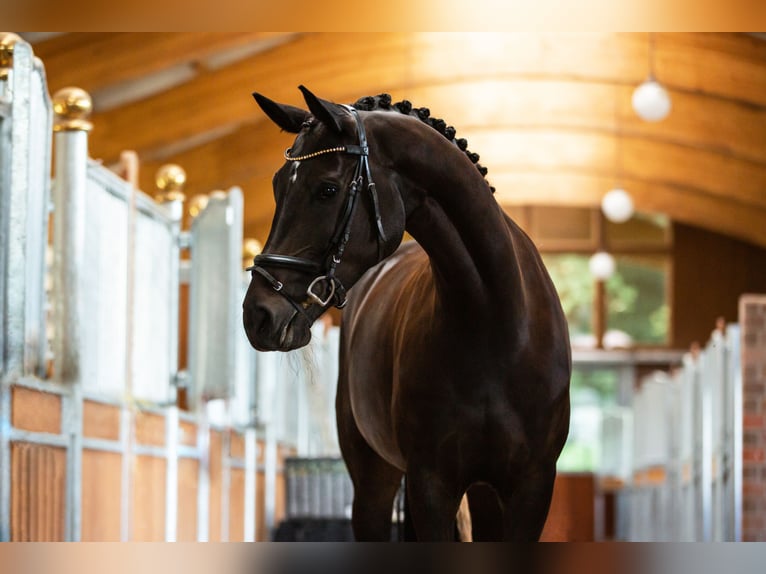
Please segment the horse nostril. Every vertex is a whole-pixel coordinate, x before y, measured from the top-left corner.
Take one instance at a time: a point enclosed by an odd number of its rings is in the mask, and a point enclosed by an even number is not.
[[[246,305],[243,310],[244,326],[247,333],[251,338],[254,337],[261,339],[270,333],[272,321],[271,315],[265,307],[259,306],[248,306]]]
[[[256,328],[256,332],[261,336],[266,336],[270,332],[271,324],[271,316],[265,308],[261,307],[257,307],[254,312],[254,325]]]

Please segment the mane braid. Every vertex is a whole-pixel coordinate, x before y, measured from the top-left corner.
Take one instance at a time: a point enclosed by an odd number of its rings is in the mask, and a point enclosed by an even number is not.
[[[380,110],[393,111],[418,118],[422,122],[428,125],[440,133],[465,153],[470,160],[474,163],[482,176],[486,177],[488,169],[478,163],[479,154],[471,152],[467,149],[468,141],[464,138],[455,139],[456,129],[452,126],[447,125],[444,120],[430,117],[430,109],[423,107],[415,109],[409,100],[392,103],[391,95],[383,93],[376,96],[367,96],[359,99],[352,106],[361,111],[376,111]],[[485,180],[492,194],[496,189]]]

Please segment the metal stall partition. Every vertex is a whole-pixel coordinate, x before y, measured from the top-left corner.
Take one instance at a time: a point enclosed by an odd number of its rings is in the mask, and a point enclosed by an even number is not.
[[[645,379],[634,400],[635,444],[635,468],[631,522],[631,539],[645,541],[738,541],[742,539],[742,427],[742,376],[740,362],[740,331],[737,325],[719,326],[704,349],[685,355],[682,367],[670,376],[659,372]]]
[[[175,404],[175,383],[177,378],[180,202],[171,202],[161,205],[88,157],[87,132],[90,126],[85,117],[90,108],[89,97],[81,90],[70,90],[56,98],[69,106],[57,122],[54,210],[54,257],[55,327],[54,377],[70,388],[64,419],[70,440],[67,473],[70,539],[93,538],[99,539],[102,531],[119,532],[119,540],[175,540],[177,529],[178,464],[182,449],[179,444],[179,414]],[[90,501],[100,490],[102,499],[119,499],[118,526],[111,524],[106,530],[90,510]],[[102,424],[93,423],[93,412],[105,417]],[[82,489],[89,493],[89,502],[83,500]]]
[[[726,359],[724,369],[724,375],[727,382],[725,416],[727,420],[723,428],[725,477],[724,496],[725,511],[724,516],[725,525],[724,540],[739,542],[743,540],[743,442],[744,422],[743,387],[741,347],[741,330],[739,324],[731,324],[726,327]]]
[[[199,415],[209,441],[212,433],[217,453],[208,453],[199,469],[198,514],[198,540],[219,539],[225,541],[236,539],[251,541],[256,540],[257,460],[258,453],[254,417],[256,394],[255,352],[249,347],[242,326],[242,268],[241,263],[243,200],[241,190],[233,188],[226,192],[212,192],[204,208],[192,222],[189,245],[191,254],[189,278],[190,287],[189,356],[188,378],[190,405]],[[211,510],[217,510],[217,532],[211,532]],[[234,503],[241,498],[241,506]]]
[[[694,393],[696,382],[696,369],[694,361],[690,354],[685,354],[683,361],[683,366],[674,373],[673,377],[677,386],[677,414],[676,424],[678,468],[675,487],[676,491],[676,499],[679,505],[675,540],[683,542],[690,542],[695,540],[695,532],[697,520],[696,503],[697,498],[694,465],[695,432],[694,427]]]
[[[46,368],[45,250],[47,245],[50,184],[52,105],[48,94],[43,66],[33,55],[31,47],[14,34],[0,32],[0,541],[28,539],[54,540],[63,538],[65,525],[63,469],[66,463],[66,442],[57,434],[60,429],[60,395],[53,393],[42,394],[27,388],[37,388]],[[53,420],[19,418],[16,407],[30,397],[43,400],[38,403],[39,411],[54,414]],[[17,505],[23,501],[38,511],[33,520],[19,514]],[[17,532],[13,531],[12,524],[18,524]]]
[[[190,290],[189,377],[191,406],[196,409],[204,402],[213,399],[228,399],[233,396],[236,381],[237,351],[242,336],[241,307],[241,259],[243,202],[241,190],[233,187],[228,193],[216,192],[211,195],[206,207],[192,222],[190,246],[191,253]]]
[[[704,487],[710,492],[702,500],[709,500],[709,506],[703,506],[703,515],[707,528],[705,541],[735,541],[742,538],[737,532],[741,525],[741,505],[738,501],[738,494],[741,490],[741,456],[736,455],[738,440],[741,449],[742,410],[740,389],[741,385],[739,346],[739,327],[735,325],[726,326],[721,324],[712,334],[708,344],[699,356],[700,383],[703,387],[703,393],[710,397],[707,406],[711,421],[703,427],[704,438],[709,442],[709,458],[705,463],[709,468],[710,484]]]
[[[45,299],[44,295],[45,251],[47,245],[50,184],[52,105],[48,95],[44,70],[28,44],[9,34],[2,34],[4,50],[11,46],[13,51],[0,66],[0,315],[2,322],[0,329],[0,376],[4,382],[23,376],[45,376]]]
[[[611,536],[613,540],[626,540],[629,536],[629,525],[630,489],[632,482],[633,448],[633,410],[627,406],[613,405],[604,408],[601,420],[601,452],[598,470],[599,487],[602,497],[608,494],[612,496],[614,522]],[[606,522],[603,518],[597,525],[597,540],[603,540],[607,534],[606,529]],[[597,500],[597,504],[605,504],[602,498]]]
[[[632,520],[631,539],[638,541],[655,541],[668,539],[670,530],[669,513],[671,498],[671,481],[669,475],[672,413],[674,389],[668,376],[661,372],[657,372],[644,379],[640,387],[634,396],[634,467],[631,520]]]

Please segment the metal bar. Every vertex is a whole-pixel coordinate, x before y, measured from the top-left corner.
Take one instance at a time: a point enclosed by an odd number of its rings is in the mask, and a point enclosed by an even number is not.
[[[136,456],[146,456],[158,458],[166,458],[168,455],[168,448],[161,446],[134,444],[132,450]],[[201,458],[201,454],[198,448],[186,445],[177,445],[176,450],[177,457],[182,458],[198,460]]]
[[[19,42],[14,46],[13,69],[4,92],[12,98],[12,110],[9,119],[3,121],[2,137],[4,150],[3,167],[0,184],[3,188],[2,211],[3,256],[0,260],[1,286],[4,300],[0,305],[2,316],[0,347],[0,374],[7,383],[25,375],[42,374],[45,360],[45,310],[44,300],[45,250],[47,243],[47,206],[50,182],[48,171],[50,156],[51,113],[44,76],[35,66],[31,47],[26,42]]]
[[[268,538],[275,526],[276,496],[277,452],[276,431],[274,422],[269,422],[266,427],[265,436],[265,443],[264,461],[265,465],[264,472],[264,510],[266,534]]]
[[[148,445],[135,444],[133,447],[133,453],[137,456],[148,456],[156,458],[166,458],[167,454],[166,448],[164,447]]]
[[[732,399],[732,455],[733,507],[732,511],[733,523],[733,541],[742,542],[743,496],[743,434],[744,430],[743,411],[743,390],[742,367],[740,361],[740,327],[730,327],[727,334],[729,355],[733,363],[729,371]]]
[[[123,446],[120,440],[116,441],[104,439],[92,438],[83,438],[82,443],[83,449],[92,450],[101,452],[122,453],[123,451]]]
[[[36,432],[10,428],[9,437],[11,442],[19,442],[56,447],[67,448],[70,444],[70,437],[65,434],[61,435],[57,434],[41,432]]]
[[[243,470],[247,470],[247,463],[245,459],[244,459],[230,457],[226,460],[228,461],[228,466],[233,469]]]
[[[229,457],[231,441],[230,436],[231,431],[229,430],[222,434],[222,472],[221,505],[221,542],[229,542],[230,499],[231,478],[230,455]]]
[[[81,493],[82,431],[82,354],[83,350],[82,327],[85,320],[85,303],[80,274],[84,268],[88,147],[88,131],[63,129],[57,132],[55,138],[56,149],[54,197],[54,288],[57,294],[55,308],[54,372],[58,381],[72,387],[72,394],[62,402],[64,432],[69,435],[69,447],[67,452],[66,507],[67,522],[66,539],[70,541],[80,541]]]
[[[173,237],[170,261],[170,271],[171,285],[169,286],[168,317],[170,328],[168,346],[170,372],[169,381],[172,396],[167,397],[169,402],[176,405],[177,397],[178,363],[179,339],[178,327],[179,322],[180,288],[180,238],[183,215],[183,200],[176,200],[166,204],[172,219],[171,229]],[[175,424],[177,428],[178,421],[176,412]]]
[[[11,455],[10,450],[11,434],[11,399],[10,386],[0,382],[0,542],[10,542],[11,488]]]
[[[657,349],[628,351],[620,350],[594,350],[572,349],[572,360],[574,365],[596,364],[601,365],[614,365],[667,364],[680,365],[684,355],[683,351]]]
[[[55,319],[55,371],[57,380],[65,385],[81,383],[81,327],[84,315],[84,305],[79,273],[85,268],[84,255],[85,227],[85,208],[87,181],[86,167],[88,150],[87,131],[61,131],[56,133],[56,176],[54,190],[55,205],[54,244],[55,261],[54,266],[54,285],[57,293]]]
[[[190,412],[186,411],[179,410],[179,421],[187,422],[196,424],[203,419],[202,415],[195,414]]]
[[[107,396],[98,392],[91,390],[83,390],[82,397],[83,395],[83,400],[104,405],[117,407],[121,407],[126,403],[116,398]]]
[[[234,469],[243,470],[247,470],[246,462],[242,459],[238,459],[230,458],[229,460],[230,468]],[[256,468],[257,472],[265,473],[267,469],[267,465],[265,463],[261,464],[257,464],[255,468]],[[284,467],[279,465],[275,466],[276,474],[278,474],[284,471]]]
[[[70,386],[47,380],[41,380],[37,378],[27,377],[21,377],[13,382],[13,386],[20,387],[27,389],[50,394],[60,395],[67,395],[72,391]]]
[[[198,469],[197,514],[197,538],[199,542],[206,542],[209,540],[210,500],[210,431],[205,410],[203,407],[199,412],[199,418],[197,424],[197,447],[201,454]]]
[[[122,454],[121,463],[120,517],[120,538],[122,542],[128,542],[130,539],[130,533],[132,518],[132,486],[131,475],[133,456],[132,450],[133,442],[133,419],[131,410],[127,406],[123,405],[120,412],[120,442]]]
[[[126,287],[125,323],[126,327],[125,378],[124,392],[127,397],[133,398],[133,360],[135,328],[134,319],[136,229],[136,185],[130,185],[127,189],[127,232]],[[132,475],[134,459],[135,431],[135,419],[133,409],[123,403],[120,407],[120,433],[119,437],[122,450],[121,466],[120,513],[120,541],[125,542],[130,542],[133,519],[133,484]]]
[[[81,394],[82,388],[80,383],[73,385],[71,395],[62,399],[62,428],[68,439],[66,489],[66,515],[67,519],[66,540],[70,541],[79,542],[81,538],[82,484],[83,412],[83,403]]]
[[[165,418],[166,462],[166,482],[165,505],[165,542],[175,542],[177,538],[178,510],[178,443],[179,435],[178,407],[169,407]]]
[[[713,510],[712,506],[713,474],[713,453],[712,442],[713,438],[712,411],[712,391],[709,377],[700,372],[701,410],[700,416],[702,425],[701,434],[701,453],[702,465],[701,470],[702,500],[702,542],[711,542],[713,535]]]
[[[244,462],[245,478],[244,519],[244,542],[254,542],[256,539],[256,509],[257,451],[256,432],[254,428],[249,428],[245,430],[245,458]]]

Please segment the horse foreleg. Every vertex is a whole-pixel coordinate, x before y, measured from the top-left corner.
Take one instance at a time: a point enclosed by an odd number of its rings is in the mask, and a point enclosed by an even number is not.
[[[356,427],[349,409],[345,408],[342,402],[338,404],[338,426],[340,447],[354,487],[354,495],[352,511],[352,525],[356,541],[391,541],[393,502],[402,479],[403,473],[380,457],[366,442]]]
[[[542,533],[547,517],[552,497],[556,473],[555,467],[548,469],[541,469],[530,473],[515,481],[511,489],[504,489],[499,492],[503,507],[504,540],[509,541],[538,541]]]
[[[418,541],[455,541],[455,535],[456,517],[464,489],[456,485],[449,484],[436,474],[421,470],[408,473],[406,483],[409,508]]]
[[[401,481],[402,472],[379,459],[367,464],[365,468],[357,468],[350,472],[354,486],[354,495],[352,515],[352,525],[356,541],[390,541],[392,532],[392,524],[393,502]]]

